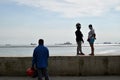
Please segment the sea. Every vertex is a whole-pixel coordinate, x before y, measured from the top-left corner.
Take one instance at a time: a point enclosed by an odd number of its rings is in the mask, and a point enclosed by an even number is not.
[[[33,53],[34,48],[38,45],[0,45],[0,57],[30,57],[34,54]],[[45,45],[49,50],[50,57],[51,56],[76,56],[76,46],[77,48],[76,44],[72,45]],[[116,56],[119,56],[120,54],[120,44],[95,44],[95,55],[98,56],[114,56],[112,55]],[[90,48],[89,44],[84,44],[83,46],[82,44],[82,49],[83,53],[87,56],[89,56],[90,52]]]

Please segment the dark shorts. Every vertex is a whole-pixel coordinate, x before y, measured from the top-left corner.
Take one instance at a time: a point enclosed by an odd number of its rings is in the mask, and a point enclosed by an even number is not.
[[[94,44],[95,39],[94,38],[90,38],[89,41],[90,44]]]

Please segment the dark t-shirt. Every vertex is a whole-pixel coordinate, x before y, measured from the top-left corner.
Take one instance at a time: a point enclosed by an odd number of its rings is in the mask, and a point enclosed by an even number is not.
[[[79,30],[78,30],[75,32],[76,36],[76,40],[77,42],[82,41],[83,41],[83,35],[81,31]]]

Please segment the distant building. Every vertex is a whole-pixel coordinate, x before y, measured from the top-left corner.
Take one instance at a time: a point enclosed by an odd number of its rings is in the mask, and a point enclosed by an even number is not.
[[[113,44],[110,42],[105,42],[102,44]]]
[[[73,44],[69,42],[65,42],[66,43],[56,44],[54,45],[71,45]]]
[[[62,45],[72,45],[72,43],[68,42],[67,42]]]
[[[29,45],[36,45],[38,44],[32,43]]]

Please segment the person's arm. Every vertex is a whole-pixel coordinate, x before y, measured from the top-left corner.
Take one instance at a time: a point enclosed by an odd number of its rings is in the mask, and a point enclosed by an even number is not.
[[[92,31],[92,38],[93,36],[96,40],[96,35],[94,29]]]
[[[82,32],[81,33],[82,41],[84,44],[83,36]]]
[[[32,67],[34,70],[34,66],[36,63],[36,51],[34,49],[32,60]]]
[[[93,36],[96,40],[96,34],[94,32]]]
[[[47,48],[48,57],[49,59],[49,50]]]
[[[77,32],[75,32],[75,36],[77,37]]]
[[[84,42],[83,37],[82,39],[83,44]]]

